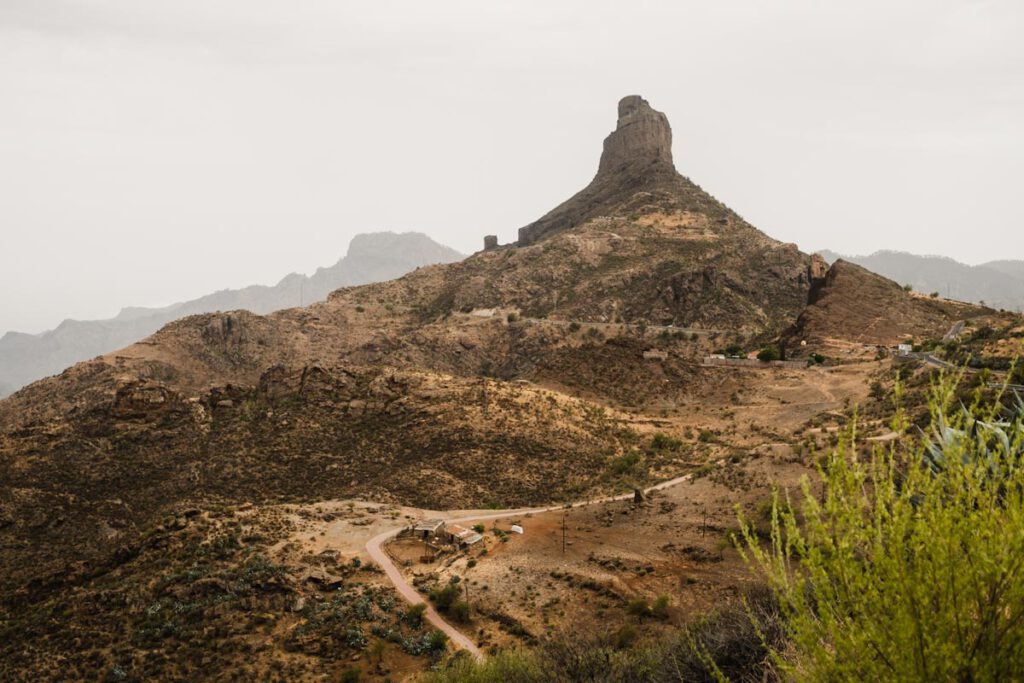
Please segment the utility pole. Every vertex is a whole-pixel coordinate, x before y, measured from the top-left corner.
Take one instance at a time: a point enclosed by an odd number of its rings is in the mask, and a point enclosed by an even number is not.
[[[563,510],[562,525],[562,553],[565,554],[566,540],[566,514]]]
[[[462,582],[464,586],[465,596],[467,606],[470,606],[469,586],[469,582],[468,577],[464,577]]]

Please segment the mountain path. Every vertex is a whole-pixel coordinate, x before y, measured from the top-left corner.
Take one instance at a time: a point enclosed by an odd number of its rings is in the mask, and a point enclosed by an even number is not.
[[[411,605],[423,603],[427,605],[424,615],[427,621],[446,634],[457,647],[465,650],[478,659],[483,659],[483,654],[472,640],[441,616],[404,577],[384,548],[385,543],[396,536],[409,525],[403,525],[378,534],[367,541],[365,548],[371,559],[382,569],[397,591]],[[439,516],[447,523],[458,523],[488,521],[531,514],[537,514],[554,511],[627,500],[634,496],[633,492],[586,501],[580,501],[569,504],[511,510],[494,513],[485,513],[452,517],[443,513]],[[666,489],[692,479],[692,472],[654,485],[644,490],[647,492]]]

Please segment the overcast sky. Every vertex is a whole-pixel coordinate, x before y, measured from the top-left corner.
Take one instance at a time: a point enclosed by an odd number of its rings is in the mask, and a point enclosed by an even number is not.
[[[42,331],[68,317],[82,319],[113,316],[122,306],[167,304],[227,287],[274,283],[285,274],[334,263],[359,231],[418,230],[467,253],[480,247],[483,234],[497,233],[502,241],[586,184],[595,173],[603,137],[614,127],[618,98],[637,92],[670,117],[677,168],[773,237],[813,250],[863,253],[885,248],[949,255],[970,263],[1024,256],[1024,1],[927,0],[651,2],[554,1],[132,0],[0,0],[0,330]]]

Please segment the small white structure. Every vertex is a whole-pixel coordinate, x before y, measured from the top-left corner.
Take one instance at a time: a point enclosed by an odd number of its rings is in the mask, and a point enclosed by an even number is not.
[[[470,313],[471,316],[483,318],[490,318],[496,316],[496,309],[490,308],[479,308],[477,309],[473,309]]]
[[[513,525],[509,528],[511,532],[519,534],[523,534],[524,530],[522,526],[518,525]]]
[[[910,344],[899,344],[897,348],[898,348],[898,356],[906,356],[913,352],[913,346]]]

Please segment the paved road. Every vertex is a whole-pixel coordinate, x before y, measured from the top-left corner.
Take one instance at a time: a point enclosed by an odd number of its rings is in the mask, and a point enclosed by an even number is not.
[[[419,592],[405,579],[384,548],[385,543],[399,534],[407,526],[403,525],[377,535],[367,542],[366,549],[371,559],[381,567],[400,595],[408,602],[413,605],[426,602]],[[439,515],[451,523],[479,522],[580,507],[629,499],[633,498],[634,492],[587,501],[582,501],[571,504],[513,510],[456,517]],[[428,602],[424,615],[427,621],[445,633],[456,646],[469,652],[478,659],[484,657],[474,642],[442,617]],[[647,491],[662,490],[692,479],[692,473],[651,486]]]

